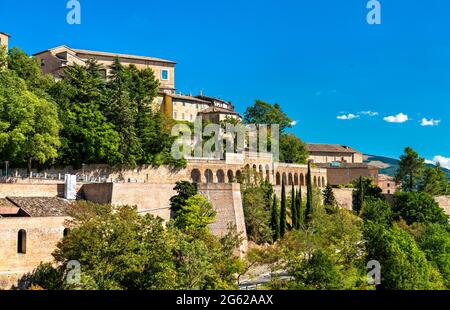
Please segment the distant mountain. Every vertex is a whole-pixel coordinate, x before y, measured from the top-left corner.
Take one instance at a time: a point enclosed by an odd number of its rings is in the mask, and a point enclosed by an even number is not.
[[[365,154],[364,157],[364,162],[371,165],[379,168],[380,173],[385,174],[390,176],[394,176],[399,166],[399,160],[397,159],[386,157],[374,155],[369,155]],[[450,180],[450,170],[445,168],[442,168],[449,178]],[[426,164],[429,166],[433,166],[435,165],[430,164]]]

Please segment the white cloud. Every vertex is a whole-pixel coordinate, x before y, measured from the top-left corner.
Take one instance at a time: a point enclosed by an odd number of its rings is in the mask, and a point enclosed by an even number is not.
[[[421,122],[421,126],[438,126],[440,124],[441,120],[429,119],[431,120],[425,119],[427,118],[422,118]]]
[[[294,120],[296,121],[293,121],[289,124],[292,126],[296,126],[298,123],[298,121]]]
[[[359,112],[359,114],[364,115],[370,116],[371,117],[378,116],[379,114],[378,112],[370,111],[363,111]]]
[[[337,116],[337,119],[342,120],[350,120],[354,119],[359,118],[359,115],[357,115],[350,113],[351,114],[346,114]]]
[[[394,116],[388,116],[383,118],[386,122],[393,123],[404,123],[409,120],[410,120],[408,116],[409,115],[407,115],[403,113],[400,113]]]
[[[441,163],[440,164],[441,166],[445,168],[450,169],[450,158],[448,157],[446,157],[438,155],[434,157],[433,160],[427,160],[426,163],[433,164]]]

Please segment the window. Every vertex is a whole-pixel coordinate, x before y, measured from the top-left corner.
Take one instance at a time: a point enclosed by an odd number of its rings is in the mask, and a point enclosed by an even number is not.
[[[177,112],[174,112],[173,117],[175,120],[177,117]]]
[[[17,252],[20,254],[26,254],[26,232],[24,229],[20,229],[18,233],[18,243]]]
[[[387,187],[390,187],[390,183],[387,183]]]
[[[41,59],[41,67],[45,66],[45,60],[43,59]]]
[[[182,114],[182,118],[184,121],[185,117],[185,114],[183,112]]]
[[[186,105],[186,102],[183,102],[183,107],[187,106]]]
[[[161,79],[167,81],[169,78],[169,73],[167,69],[163,69],[161,72]]]
[[[66,237],[68,235],[69,231],[68,227],[67,229],[66,227],[63,231],[63,237]]]

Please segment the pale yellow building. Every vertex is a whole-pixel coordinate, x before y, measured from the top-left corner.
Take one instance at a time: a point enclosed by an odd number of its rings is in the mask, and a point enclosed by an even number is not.
[[[5,48],[5,50],[8,51],[9,47],[9,41],[10,35],[7,34],[3,32],[0,32],[0,46],[6,47]]]
[[[188,121],[193,122],[199,116],[221,120],[229,116],[240,118],[239,114],[235,112],[232,103],[218,98],[205,96],[201,93],[197,96],[178,94],[176,93],[175,78],[175,68],[176,62],[159,58],[103,52],[76,49],[63,45],[36,53],[32,55],[40,60],[43,73],[53,75],[56,79],[60,79],[63,74],[66,67],[76,64],[84,66],[88,60],[94,60],[100,65],[104,77],[107,78],[110,74],[110,67],[117,57],[123,66],[134,65],[139,69],[151,68],[158,79],[160,83],[160,92],[158,96],[155,100],[156,108],[160,108],[167,116],[179,121]]]
[[[153,57],[141,56],[95,51],[76,49],[63,45],[33,54],[41,61],[42,70],[44,74],[51,74],[58,80],[63,73],[65,67],[75,64],[81,65],[85,65],[88,60],[92,59],[102,66],[102,72],[106,78],[110,73],[110,67],[116,58],[119,58],[120,62],[125,66],[133,64],[139,69],[151,68],[160,82],[161,91],[165,93],[175,93],[175,67],[176,63],[172,61]]]

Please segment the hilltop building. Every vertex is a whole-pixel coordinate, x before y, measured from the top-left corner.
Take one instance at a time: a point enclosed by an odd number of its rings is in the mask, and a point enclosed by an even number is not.
[[[32,55],[41,60],[41,67],[44,74],[52,74],[56,79],[60,79],[64,72],[65,67],[76,64],[81,65],[86,65],[86,62],[91,59],[96,60],[98,64],[102,67],[102,72],[106,79],[110,74],[110,67],[116,58],[119,58],[120,62],[125,66],[133,64],[139,69],[151,68],[160,82],[160,88],[162,93],[174,93],[175,89],[175,67],[176,63],[172,61],[159,58],[104,52],[76,49],[64,45],[45,50]]]
[[[397,183],[395,182],[394,178],[388,175],[383,174],[379,174],[377,180],[377,185],[382,189],[383,193],[388,195],[395,194],[397,191],[399,187]]]
[[[60,79],[64,73],[64,69],[68,66],[76,64],[84,66],[88,60],[95,60],[101,67],[102,74],[106,78],[111,74],[110,67],[117,57],[124,66],[134,65],[139,69],[143,69],[148,68],[152,69],[155,75],[160,80],[160,91],[156,101],[164,113],[175,120],[184,121],[193,121],[199,116],[205,116],[210,119],[217,119],[217,114],[219,119],[223,119],[227,116],[240,117],[234,110],[232,103],[216,98],[205,96],[201,93],[197,96],[178,94],[176,93],[175,78],[175,68],[176,62],[169,60],[159,58],[87,50],[77,49],[63,45],[39,52],[32,55],[41,60],[41,67],[44,74],[51,74],[56,80]],[[213,113],[208,109],[217,107],[221,109],[213,109]]]
[[[309,160],[313,162],[316,166],[327,169],[327,177],[329,184],[333,186],[346,185],[361,177],[373,179],[376,184],[378,177],[378,168],[363,163],[363,154],[360,152],[348,146],[336,144],[307,144],[307,149],[309,153]]]
[[[0,46],[1,46],[5,47],[6,51],[8,51],[9,45],[9,41],[10,35],[7,34],[3,32],[0,32]]]
[[[356,164],[363,163],[363,155],[362,153],[347,146],[336,144],[307,144],[307,150],[309,153],[309,160],[315,163],[319,164],[339,162],[342,163],[349,163]]]

